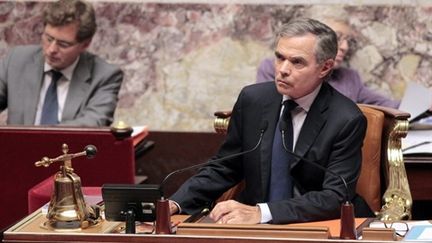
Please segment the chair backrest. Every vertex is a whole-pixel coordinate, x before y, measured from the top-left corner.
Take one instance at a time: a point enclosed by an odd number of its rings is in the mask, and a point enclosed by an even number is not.
[[[362,196],[368,204],[372,210],[376,212],[377,217],[383,220],[390,221],[411,218],[411,211],[412,201],[402,155],[401,146],[401,139],[406,136],[408,129],[408,123],[409,113],[403,112],[395,109],[378,106],[359,104],[359,107],[367,119],[368,125],[362,149],[362,166],[356,190],[358,194]],[[219,111],[215,113],[214,127],[217,133],[226,133],[231,113],[230,111]],[[235,197],[242,189],[244,185],[241,183],[228,191],[221,196],[217,201],[224,201]]]
[[[382,176],[381,175],[381,156],[382,132],[385,118],[384,113],[379,110],[360,105],[360,107],[367,120],[367,128],[365,137],[363,142],[362,153],[362,166],[356,189],[357,193],[362,196],[374,212],[379,211],[381,207],[381,190],[383,185],[381,183]]]

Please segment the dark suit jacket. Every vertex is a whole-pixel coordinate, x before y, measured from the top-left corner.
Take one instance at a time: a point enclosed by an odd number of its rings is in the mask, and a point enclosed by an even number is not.
[[[239,201],[251,205],[267,202],[270,177],[272,142],[280,112],[282,97],[277,91],[274,83],[268,82],[247,86],[242,90],[234,107],[228,130],[226,140],[218,152],[217,157],[221,157],[250,149],[255,146],[259,138],[261,123],[268,121],[268,127],[265,132],[260,148],[246,155],[219,163],[211,164],[202,168],[199,173],[190,179],[172,196],[172,200],[177,201],[185,213],[192,213],[209,204],[229,188],[244,179],[246,184],[245,190],[241,193]],[[321,88],[308,113],[295,147],[295,153],[309,161],[320,164],[335,174],[343,177],[348,184],[349,198],[355,197],[355,189],[361,166],[361,149],[366,128],[366,120],[356,104],[338,92],[325,82]],[[273,219],[273,223],[286,223],[329,219],[340,217],[340,207],[346,194],[346,190],[340,178],[303,161],[296,159],[292,164],[291,173],[295,181],[295,186],[298,193],[291,199],[283,201],[268,203]]]
[[[81,54],[80,59],[74,71],[67,95],[63,112],[61,124],[65,125],[84,126],[106,126],[112,123],[114,114],[123,77],[122,71],[117,67],[107,63],[98,57],[90,53],[86,52]],[[41,46],[21,46],[12,49],[5,58],[0,61],[0,111],[8,109],[7,124],[29,125],[33,125],[35,120],[36,112],[40,91],[42,85],[44,61]]]

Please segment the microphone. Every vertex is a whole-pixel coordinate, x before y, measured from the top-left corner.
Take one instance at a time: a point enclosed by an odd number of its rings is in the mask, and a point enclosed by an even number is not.
[[[268,122],[269,121],[265,120],[260,124],[260,136],[258,141],[256,145],[252,148],[248,150],[233,154],[227,156],[212,160],[209,160],[205,162],[197,164],[191,166],[176,170],[168,174],[163,180],[160,185],[160,190],[163,198],[164,196],[164,187],[166,183],[173,175],[184,172],[185,171],[191,170],[207,165],[220,162],[253,152],[254,151],[259,147],[262,141],[263,136],[268,126]]]
[[[349,201],[349,191],[348,186],[345,179],[341,176],[329,170],[321,165],[308,160],[287,148],[285,140],[285,133],[287,129],[287,124],[284,120],[280,120],[280,129],[282,136],[282,142],[284,150],[288,153],[294,157],[311,165],[338,178],[343,182],[345,188],[346,194],[345,192],[344,198],[345,202],[341,205],[341,226],[340,239],[357,239],[355,226],[354,219],[355,218],[354,213],[354,208],[353,204]]]
[[[194,169],[207,165],[211,164],[216,163],[237,157],[255,151],[260,145],[262,141],[263,136],[268,126],[268,121],[264,120],[260,125],[260,134],[259,139],[256,145],[252,148],[246,151],[241,152],[222,157],[217,159],[211,160],[201,163],[180,169],[174,171],[168,174],[163,180],[160,185],[159,190],[162,196],[160,200],[157,201],[156,210],[156,234],[171,234],[170,216],[169,201],[164,198],[164,188],[169,178],[176,174],[186,171]]]

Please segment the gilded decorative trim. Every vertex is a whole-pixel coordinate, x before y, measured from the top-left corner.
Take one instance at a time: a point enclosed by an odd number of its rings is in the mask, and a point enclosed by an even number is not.
[[[409,187],[409,185],[405,168],[401,146],[401,139],[407,136],[409,124],[407,119],[399,120],[401,119],[386,119],[386,123],[383,140],[387,141],[387,150],[383,153],[387,174],[385,175],[388,183],[387,188],[383,196],[383,205],[380,211],[377,215],[377,219],[384,221],[389,221],[406,220],[411,218],[412,198]]]
[[[214,128],[217,133],[222,134],[226,134],[230,118],[228,117],[220,118],[222,117],[216,117],[214,121]]]

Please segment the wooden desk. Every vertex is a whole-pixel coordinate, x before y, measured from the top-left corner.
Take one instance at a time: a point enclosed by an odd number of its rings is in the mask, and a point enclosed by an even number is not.
[[[275,242],[321,242],[342,243],[357,242],[366,243],[371,242],[378,243],[393,242],[391,241],[378,241],[327,239],[311,239],[289,238],[257,237],[253,237],[245,236],[241,237],[229,236],[217,236],[177,235],[131,234],[124,234],[116,233],[123,224],[120,222],[112,222],[104,221],[100,224],[94,227],[88,229],[77,231],[65,231],[61,232],[48,230],[40,227],[46,220],[39,210],[25,218],[5,232],[4,233],[4,242],[30,242],[34,243],[43,242],[54,242],[58,243],[77,242],[142,242],[181,243],[209,242],[212,243],[252,243]],[[174,216],[173,221],[183,220],[185,216]]]
[[[411,161],[405,157],[405,166],[406,170],[413,201],[412,218],[416,220],[421,220],[428,219],[432,218],[432,161]]]
[[[432,200],[432,163],[428,162],[410,162],[406,161],[405,164],[408,179],[413,200]]]

